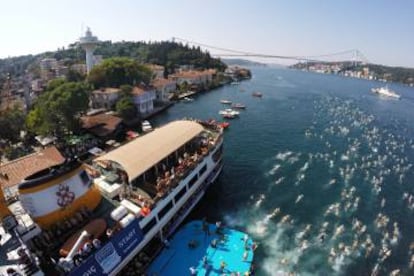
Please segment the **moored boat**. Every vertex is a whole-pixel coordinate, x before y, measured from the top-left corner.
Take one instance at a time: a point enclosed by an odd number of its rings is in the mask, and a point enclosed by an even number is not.
[[[153,130],[151,124],[150,125],[149,121],[145,120],[142,123],[142,131],[146,133],[147,132],[151,132]]]
[[[184,97],[182,101],[186,103],[192,102],[195,100],[193,98],[189,97]]]
[[[193,273],[192,275],[253,275],[253,268],[254,252],[257,247],[257,245],[246,233],[222,226],[220,222],[214,224],[210,224],[204,221],[192,221],[179,229],[177,233],[169,241],[165,241],[165,246],[157,258],[152,262],[147,271],[147,275],[161,275],[165,276],[186,275]]]
[[[220,99],[220,103],[224,104],[228,104],[228,105],[232,104],[232,101],[228,100],[226,100],[222,99],[221,101]]]
[[[246,106],[244,104],[240,103],[235,103],[230,106],[234,109],[246,109]]]
[[[263,96],[261,92],[255,91],[257,92],[253,92],[252,95],[252,96],[257,97],[262,97]]]
[[[223,116],[222,117],[230,119],[232,119],[238,116],[239,116],[240,113],[237,111],[230,108],[227,109],[219,111],[219,114]]]

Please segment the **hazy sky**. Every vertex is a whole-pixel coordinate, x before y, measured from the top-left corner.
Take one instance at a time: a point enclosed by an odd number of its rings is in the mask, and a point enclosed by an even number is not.
[[[337,52],[350,49],[358,49],[373,63],[414,67],[414,1],[408,0],[392,1],[372,0],[322,1],[304,0],[300,1],[250,0],[163,0],[64,0],[1,0],[0,5],[0,57],[39,53],[65,46],[76,41],[81,34],[82,27],[90,26],[93,32],[99,39],[116,41],[125,40],[168,40],[175,36],[212,45],[252,52],[281,55],[309,56]],[[277,64],[281,60],[271,60]]]

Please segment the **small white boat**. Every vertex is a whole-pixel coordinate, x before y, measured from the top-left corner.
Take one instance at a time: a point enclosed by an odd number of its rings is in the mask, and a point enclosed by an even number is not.
[[[393,98],[400,99],[401,96],[396,93],[390,89],[389,90],[388,86],[384,86],[386,87],[374,88],[371,89],[372,92],[381,96],[389,97]]]
[[[142,131],[145,132],[149,132],[153,130],[151,124],[150,125],[149,121],[145,120],[146,121],[143,121],[141,125],[142,127]]]
[[[226,118],[233,118],[237,116],[239,116],[240,113],[238,111],[231,109],[227,109],[219,111],[219,114]]]
[[[222,100],[224,99],[220,100],[220,103],[225,104],[230,104],[228,105],[232,104],[232,101],[228,100]]]
[[[244,109],[247,107],[243,104],[239,103],[235,103],[234,105],[233,103],[231,107],[234,109]]]
[[[183,102],[192,102],[195,100],[192,98],[188,97],[184,97],[183,100]]]

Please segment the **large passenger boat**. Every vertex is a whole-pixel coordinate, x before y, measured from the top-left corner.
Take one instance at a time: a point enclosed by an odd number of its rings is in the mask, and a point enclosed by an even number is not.
[[[18,187],[18,198],[8,202],[4,200],[4,194],[0,192],[0,215],[2,222],[0,229],[0,274],[17,273],[24,275],[56,275],[60,274],[79,275],[116,275],[133,259],[134,273],[144,272],[157,251],[158,245],[171,235],[202,197],[209,186],[215,180],[222,170],[222,153],[223,145],[222,128],[215,125],[183,120],[170,123],[96,158],[90,162],[66,161],[62,164],[36,173],[26,178]]]

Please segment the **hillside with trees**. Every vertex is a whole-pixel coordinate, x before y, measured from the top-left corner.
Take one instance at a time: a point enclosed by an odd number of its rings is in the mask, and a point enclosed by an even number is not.
[[[103,58],[118,57],[127,57],[132,58],[141,63],[150,63],[162,65],[166,68],[166,73],[171,73],[175,69],[182,65],[188,65],[192,66],[196,69],[202,69],[213,68],[223,72],[227,65],[219,59],[211,57],[209,53],[201,50],[200,47],[193,47],[179,43],[167,41],[157,42],[131,42],[125,41],[119,42],[103,41],[95,51],[95,55],[102,55]],[[0,86],[1,88],[9,73],[12,78],[23,76],[26,70],[34,75],[34,77],[38,77],[40,73],[39,61],[44,58],[55,58],[58,60],[63,60],[65,65],[69,66],[76,63],[85,63],[85,52],[76,42],[66,47],[59,48],[55,51],[50,51],[34,55],[29,55],[0,59]],[[73,80],[79,80],[79,76],[74,76]]]

